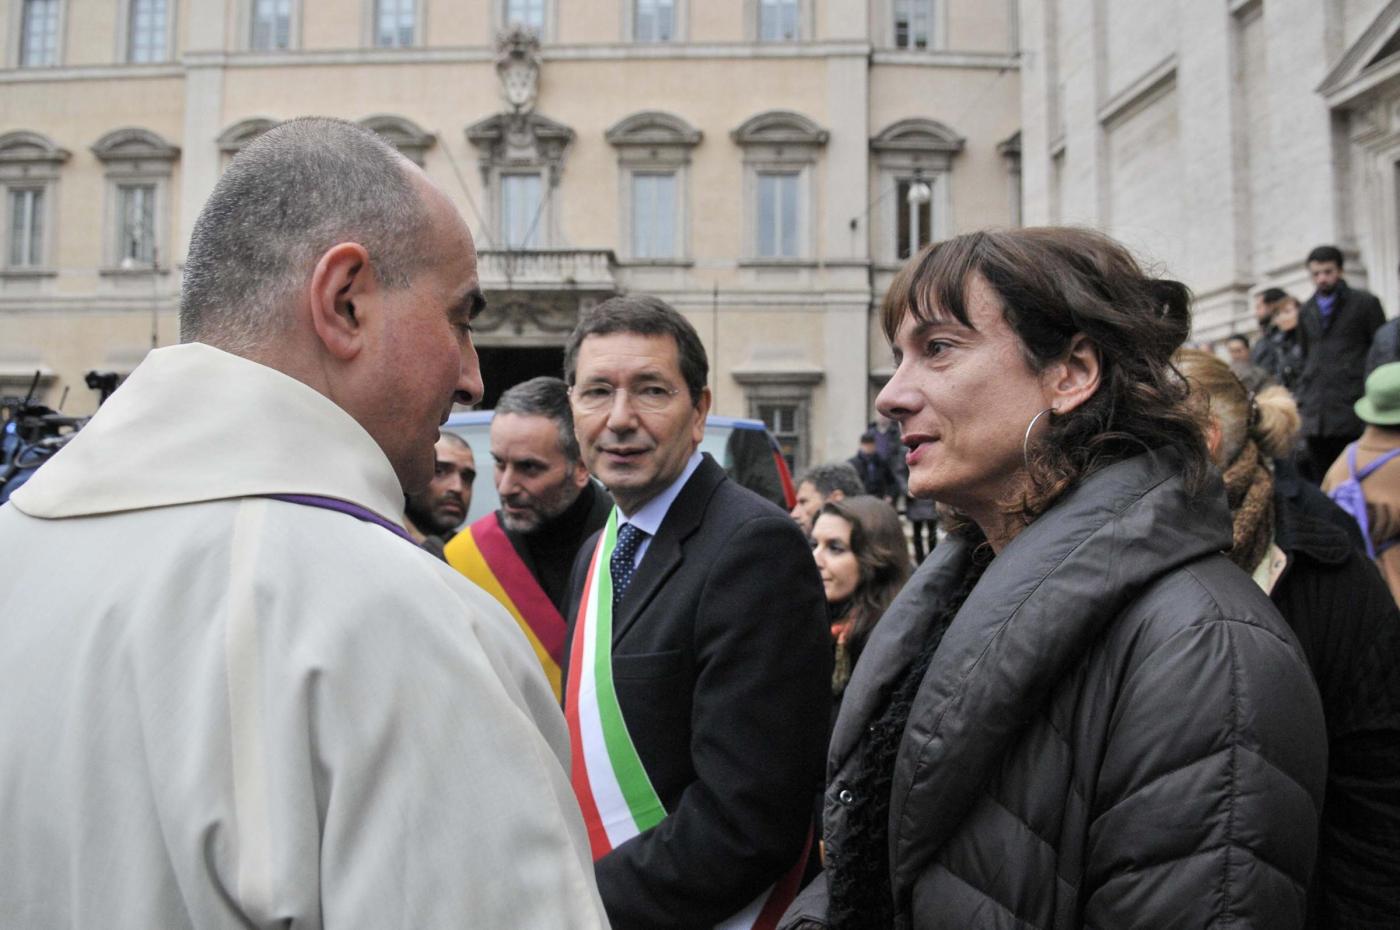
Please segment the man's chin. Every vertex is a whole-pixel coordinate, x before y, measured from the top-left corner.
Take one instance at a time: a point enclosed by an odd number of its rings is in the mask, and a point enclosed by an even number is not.
[[[512,516],[503,512],[502,519],[505,528],[514,532],[529,533],[538,529],[540,522],[538,518],[532,515],[522,517]]]

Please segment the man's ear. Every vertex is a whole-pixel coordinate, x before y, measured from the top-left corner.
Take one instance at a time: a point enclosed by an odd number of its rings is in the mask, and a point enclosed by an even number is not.
[[[705,424],[713,400],[709,386],[703,386],[695,405],[696,416],[693,424],[692,439],[697,446],[703,441]],[[682,387],[682,392],[686,394],[686,388]]]
[[[357,243],[345,242],[333,246],[322,255],[314,268],[309,288],[311,321],[317,335],[332,356],[343,361],[354,358],[363,348],[364,326],[357,309],[357,302],[376,291],[377,283],[366,249]]]
[[[1047,406],[1058,415],[1067,414],[1089,400],[1097,391],[1100,383],[1101,363],[1098,348],[1082,333],[1077,333],[1072,337],[1065,356],[1059,361],[1049,366],[1042,375]]]
[[[590,473],[581,456],[578,460],[573,463],[571,479],[574,487],[581,491],[588,483],[590,479]]]

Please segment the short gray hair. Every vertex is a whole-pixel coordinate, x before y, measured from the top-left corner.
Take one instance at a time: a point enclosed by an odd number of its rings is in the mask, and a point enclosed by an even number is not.
[[[564,381],[556,377],[539,376],[509,388],[500,397],[494,409],[495,416],[510,414],[545,417],[553,421],[558,429],[560,449],[569,465],[580,459],[580,448],[574,431],[571,407],[568,396],[568,389]]]
[[[834,491],[839,490],[847,497],[852,497],[866,493],[858,472],[848,461],[824,463],[810,467],[799,475],[795,485],[799,487],[804,482],[811,483],[817,492],[825,498],[830,496]]]
[[[342,120],[306,116],[273,127],[239,153],[221,177],[195,223],[184,270],[180,308],[181,340],[206,342],[235,352],[252,350],[285,328],[289,300],[309,279],[318,257],[337,243],[354,240],[366,248],[378,281],[390,289],[407,286],[428,212],[406,169],[408,163],[372,131]]]

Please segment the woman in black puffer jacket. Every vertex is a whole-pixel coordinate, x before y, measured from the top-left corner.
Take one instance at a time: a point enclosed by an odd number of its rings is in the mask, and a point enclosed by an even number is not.
[[[907,265],[888,291],[882,321],[898,365],[876,406],[900,424],[910,467],[910,493],[950,504],[970,520],[923,564],[876,628],[847,690],[830,749],[824,825],[826,869],[789,910],[782,927],[935,928],[1301,926],[1323,792],[1325,753],[1320,702],[1296,640],[1262,591],[1220,553],[1232,543],[1229,509],[1169,357],[1187,335],[1189,293],[1177,283],[1148,279],[1120,246],[1088,230],[1029,229],[964,236],[929,247]]]

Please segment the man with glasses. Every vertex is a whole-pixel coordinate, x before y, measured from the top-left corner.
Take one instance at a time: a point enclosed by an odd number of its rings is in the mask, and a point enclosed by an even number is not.
[[[821,584],[805,540],[789,515],[728,479],[721,465],[698,451],[711,401],[706,354],[692,325],[656,297],[632,296],[609,299],[584,318],[568,340],[564,363],[583,460],[617,502],[606,526],[579,552],[571,585],[571,644],[564,700],[573,748],[573,783],[588,826],[600,892],[614,928],[750,926],[781,914],[795,892],[812,845],[812,801],[822,782],[831,664]]]
[[[476,473],[473,453],[468,442],[457,434],[443,431],[434,447],[435,469],[428,486],[405,497],[406,528],[420,546],[442,559],[445,543],[453,537],[470,509],[473,483]]]

